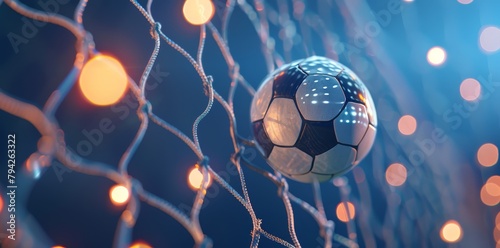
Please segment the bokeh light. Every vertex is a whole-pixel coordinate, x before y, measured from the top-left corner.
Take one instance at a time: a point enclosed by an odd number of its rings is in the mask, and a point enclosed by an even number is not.
[[[129,248],[151,248],[153,247],[148,244],[144,242],[140,241],[138,242],[136,242],[132,244]]]
[[[500,212],[498,212],[495,219],[495,228],[499,230],[500,232]]]
[[[206,23],[213,17],[215,10],[214,4],[209,0],[186,0],[183,7],[183,13],[186,20],[190,23],[194,25],[202,25]]]
[[[116,185],[112,187],[111,188],[109,192],[110,198],[114,205],[118,205],[116,206],[122,205],[128,201],[129,197],[129,192],[127,188],[121,185]]]
[[[456,0],[460,3],[465,5],[468,4],[469,4],[473,2],[473,0]]]
[[[350,202],[345,202],[347,203],[342,202],[338,204],[336,210],[336,214],[338,219],[343,222],[347,222],[350,220],[354,219],[355,215],[355,209],[354,205]],[[346,204],[347,206],[347,211],[346,209]]]
[[[487,183],[492,183],[500,186],[500,176],[498,175],[495,175],[491,176],[489,179],[488,177]]]
[[[399,163],[393,163],[387,168],[386,173],[386,180],[390,186],[400,186],[405,183],[405,182],[407,178],[407,171],[405,166]]]
[[[483,28],[481,32],[479,40],[480,46],[485,52],[491,53],[500,50],[500,28],[493,26],[488,26],[484,28]]]
[[[491,183],[491,182],[484,185],[485,189],[488,194],[494,197],[499,197],[500,195],[500,185],[499,185],[495,183]]]
[[[0,195],[0,214],[2,212],[3,208],[3,199]]]
[[[439,66],[443,64],[446,60],[447,56],[446,51],[441,47],[435,46],[437,47],[433,47],[428,51],[427,56],[428,63],[434,66]]]
[[[478,149],[477,154],[477,159],[480,165],[487,167],[490,167],[494,165],[498,162],[499,154],[498,148],[493,144],[489,143],[485,143]]]
[[[201,188],[202,183],[203,179],[203,175],[201,171],[197,167],[193,167],[190,171],[188,176],[188,180],[190,187],[194,189],[198,189]],[[208,176],[208,186],[210,186],[212,181],[211,178],[210,173]]]
[[[492,176],[487,180],[485,184],[485,188],[488,194],[492,195],[490,196],[500,197],[500,176],[496,175],[495,175],[493,176]]]
[[[472,78],[468,78],[464,80],[463,80],[460,86],[460,93],[462,98],[467,101],[474,101],[478,99],[481,94],[481,84],[476,80]]]
[[[413,116],[409,115],[403,115],[399,120],[398,124],[398,128],[401,134],[406,135],[411,135],[416,131],[417,125],[416,119]]]
[[[366,178],[366,177],[365,173],[361,167],[355,167],[353,170],[354,177],[357,184],[361,184],[361,183],[365,182]]]
[[[489,178],[483,186],[480,193],[481,200],[485,205],[490,206],[494,206],[500,203],[500,176],[494,175]]]
[[[489,206],[493,206],[497,205],[500,201],[499,197],[497,197],[490,195],[486,189],[486,184],[481,188],[480,195],[481,200],[485,205]]]
[[[82,92],[86,99],[92,103],[99,106],[105,106],[114,104],[120,100],[127,90],[128,76],[120,62],[111,56],[103,55],[97,55],[88,61],[83,68],[79,80],[79,85]]]
[[[52,246],[52,248],[66,248],[63,246],[55,245],[57,246]]]
[[[441,229],[440,234],[442,240],[448,243],[454,243],[459,241],[462,237],[462,229],[460,225],[457,221],[453,220],[449,220],[443,225]]]

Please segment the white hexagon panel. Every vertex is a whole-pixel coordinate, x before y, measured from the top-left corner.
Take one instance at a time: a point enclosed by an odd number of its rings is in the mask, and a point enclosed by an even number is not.
[[[369,117],[370,123],[376,127],[378,123],[375,106],[370,92],[364,83],[357,76],[353,71],[346,67],[345,67],[344,71],[337,76],[341,82],[344,82],[348,85],[344,85],[350,96],[350,100],[358,100],[363,103],[364,103],[367,108],[367,112]],[[356,92],[356,88],[360,90],[360,92]]]
[[[300,61],[299,67],[305,72],[310,75],[315,74],[322,74],[329,75],[333,77],[337,76],[343,69],[343,68],[340,63],[336,62],[336,61],[323,57],[317,56],[313,56],[308,58],[301,62]]]
[[[343,107],[346,99],[342,89],[336,78],[325,75],[313,75],[307,77],[297,90],[296,95],[296,102],[300,111],[300,112],[305,119],[313,121],[327,121],[332,119],[339,114]]]
[[[281,147],[275,146],[272,151],[268,159],[271,165],[275,169],[283,173],[290,175],[294,175],[307,173],[311,170],[312,162],[312,157],[298,149],[294,147]]]
[[[274,98],[264,118],[264,127],[268,135],[271,140],[275,145],[286,146],[293,146],[297,140],[300,133],[301,128],[302,124],[302,119],[299,113],[293,100],[285,98]]]
[[[300,175],[294,175],[288,176],[291,178],[297,181],[307,183],[311,183],[315,181],[322,182],[326,181],[331,179],[334,175],[319,174],[312,172],[308,172],[308,173]]]
[[[334,121],[334,127],[338,143],[341,143],[356,146],[358,145],[365,134],[368,127],[369,122],[366,107],[359,103],[348,102],[346,106],[342,112]]]
[[[356,164],[360,162],[369,152],[374,142],[376,134],[376,129],[373,125],[369,125],[368,129],[362,140],[359,145],[357,151],[358,149],[357,157],[355,163]]]
[[[313,166],[312,171],[313,172],[321,174],[330,174],[337,175],[352,167],[354,161],[356,157],[356,151],[353,147],[337,144],[336,146],[329,150],[321,154],[316,156]]]
[[[367,88],[364,86],[365,91],[366,93],[367,91],[366,96],[367,94],[365,104],[367,108],[367,112],[369,117],[370,123],[376,127],[378,125],[378,121],[376,113],[375,105],[372,97]]]
[[[263,119],[268,108],[272,97],[273,91],[273,79],[272,77],[268,77],[256,92],[256,93],[252,100],[251,117],[251,121],[254,122]]]

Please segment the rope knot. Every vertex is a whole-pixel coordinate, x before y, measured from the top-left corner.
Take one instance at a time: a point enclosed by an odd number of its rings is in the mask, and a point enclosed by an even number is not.
[[[209,158],[208,156],[204,156],[198,163],[199,166],[202,167],[207,167],[209,164]]]
[[[152,24],[150,31],[150,35],[151,35],[154,40],[159,32],[160,32],[161,28],[161,23],[157,22],[155,22],[153,26]]]

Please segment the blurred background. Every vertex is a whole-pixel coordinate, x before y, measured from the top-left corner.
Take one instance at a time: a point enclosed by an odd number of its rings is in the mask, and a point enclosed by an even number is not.
[[[271,48],[287,62],[315,54],[335,59],[351,68],[364,82],[373,96],[379,120],[377,136],[371,152],[356,168],[343,177],[321,185],[327,217],[335,222],[335,233],[356,242],[363,247],[500,247],[500,170],[498,162],[500,139],[500,2],[495,0],[417,0],[413,1],[391,0],[372,1],[360,0],[312,1],[271,0],[267,1],[245,1],[254,9],[267,13]],[[115,183],[108,179],[73,172],[56,160],[42,172],[34,185],[18,184],[18,190],[28,192],[28,197],[15,207],[26,209],[26,226],[36,234],[32,247],[111,247],[117,221],[125,207],[111,200],[108,192]],[[0,1],[0,91],[41,108],[72,67],[75,54],[75,38],[66,30],[55,25],[36,22],[20,15]],[[68,147],[83,158],[116,166],[133,138],[140,122],[136,114],[137,102],[130,91],[113,107],[100,107],[90,104],[75,85],[56,113]],[[190,211],[196,192],[188,183],[188,176],[198,158],[176,137],[155,125],[150,125],[143,141],[129,166],[129,174],[139,180],[145,189],[167,200],[185,212]],[[119,59],[130,77],[138,81],[154,47],[149,24],[129,1],[89,1],[83,19],[84,26],[93,36],[97,50]],[[146,94],[156,114],[186,133],[191,133],[192,123],[204,109],[207,101],[200,78],[186,59],[163,42],[160,53],[147,84]],[[252,222],[245,208],[217,183],[210,185],[200,217],[203,230],[214,242],[214,247],[248,247],[251,240]],[[262,49],[261,38],[246,14],[237,3],[227,29],[229,46],[242,74],[255,89],[268,74],[265,62],[266,49]],[[215,104],[212,111],[199,127],[201,148],[210,158],[210,166],[239,191],[239,177],[230,160],[232,149],[227,116],[220,104]],[[170,216],[146,204],[142,204],[132,239],[152,247],[192,247],[194,243],[188,232]],[[29,122],[0,111],[0,136],[5,147],[1,155],[0,240],[7,243],[6,140],[7,134],[16,133],[17,171],[36,148],[40,135]],[[265,230],[290,242],[286,213],[274,183],[243,166],[251,200]],[[166,34],[192,55],[196,55],[200,28],[187,22],[182,11],[184,0],[154,1],[151,11]],[[223,97],[227,96],[230,83],[227,66],[219,49],[209,32],[203,60],[205,72],[214,77],[214,87]],[[316,223],[307,212],[294,205],[297,234],[303,247],[322,247],[324,243]],[[251,138],[249,112],[251,96],[240,86],[236,92],[234,107],[240,135]],[[60,0],[41,0],[24,3],[31,7],[71,17],[78,1]],[[311,185],[289,181],[291,193],[313,204]],[[220,29],[226,1],[212,0],[215,10],[211,22]],[[271,170],[254,148],[250,148],[244,153],[252,162],[267,170]],[[261,238],[261,247],[278,247],[277,243]],[[344,205],[353,213],[347,216]],[[345,247],[335,241],[333,247]],[[28,231],[20,229],[18,235]]]

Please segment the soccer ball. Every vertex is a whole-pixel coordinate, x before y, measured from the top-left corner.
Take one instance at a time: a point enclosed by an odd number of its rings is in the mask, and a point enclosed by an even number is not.
[[[269,75],[264,81],[254,96],[251,106],[251,118],[253,132],[257,147],[272,168],[292,179],[302,182],[325,181],[349,171],[365,157],[373,145],[376,133],[377,119],[376,112],[371,95],[360,79],[349,69],[338,62],[324,57],[313,56],[308,58],[296,61],[282,66]]]

